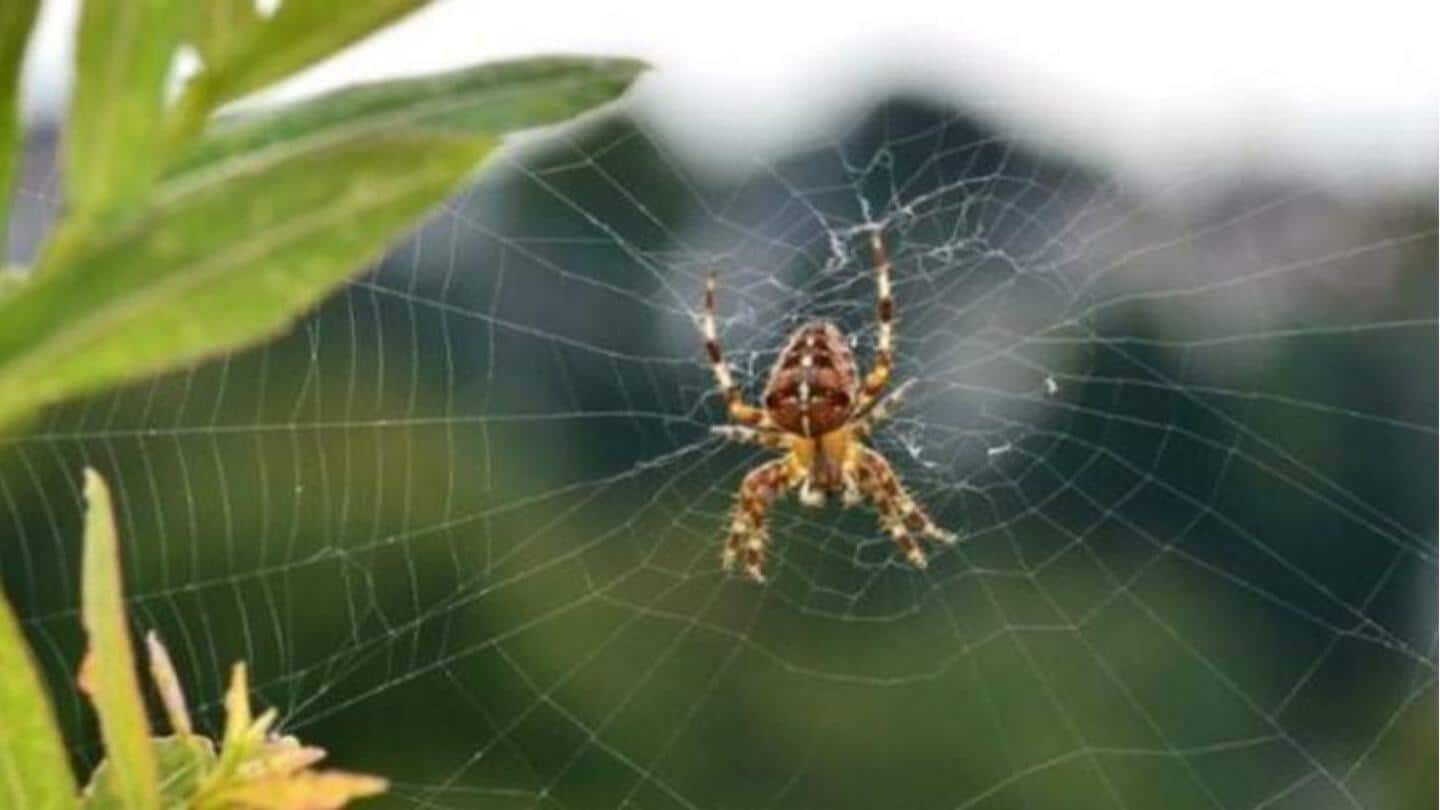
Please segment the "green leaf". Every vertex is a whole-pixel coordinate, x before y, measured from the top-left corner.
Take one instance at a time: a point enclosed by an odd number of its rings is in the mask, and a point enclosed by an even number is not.
[[[80,684],[96,708],[102,738],[114,775],[106,784],[111,806],[128,810],[156,810],[160,807],[156,757],[150,743],[150,732],[125,613],[118,547],[109,490],[100,475],[88,467],[85,471],[85,494],[88,503],[82,559],[82,617],[88,640],[88,650],[81,667]]]
[[[76,49],[76,75],[65,143],[65,175],[71,211],[83,217],[103,213],[138,198],[159,175],[163,159],[165,94],[170,67],[182,34],[188,24],[189,0],[84,0]]]
[[[188,802],[215,764],[216,756],[213,743],[205,737],[193,736],[172,736],[151,740],[159,768],[162,805],[168,809],[181,810],[188,806]]]
[[[298,314],[363,266],[451,192],[496,141],[400,130],[337,141],[302,144],[239,156],[164,185],[152,208],[127,227],[70,255],[70,265],[38,276],[0,302],[0,425],[31,409],[57,399],[178,366],[279,333]]]
[[[0,682],[0,753],[0,807],[40,810],[59,810],[76,807],[76,785],[56,722],[37,667],[10,604],[0,594]]]
[[[160,698],[173,732],[180,737],[189,737],[194,733],[183,688],[167,650],[155,630],[150,630],[146,636],[146,641],[152,682]]]
[[[460,133],[496,134],[562,121],[619,96],[646,66],[635,60],[573,57],[548,57],[496,63],[418,78],[380,82],[341,90],[271,112],[221,121],[210,136],[196,145],[177,165],[176,172],[191,170],[229,156],[293,139],[351,137],[368,130],[381,130],[399,125]]]
[[[19,104],[20,70],[26,43],[36,15],[39,0],[5,0],[0,6],[0,260],[4,259],[9,207],[15,170],[19,163],[21,143],[21,131],[19,123]]]
[[[196,48],[205,66],[211,66],[223,63],[239,42],[243,42],[263,21],[256,8],[255,0],[205,0],[194,11],[188,39]]]
[[[307,771],[288,775],[247,781],[218,793],[218,806],[241,808],[248,810],[331,810],[344,807],[353,800],[377,795],[387,791],[388,783],[384,780],[373,776],[333,771]]]
[[[160,806],[166,810],[185,810],[202,782],[214,767],[216,760],[213,742],[203,737],[197,736],[168,736],[149,740],[159,774]],[[118,774],[107,758],[94,771],[82,805],[85,810],[108,810],[122,806],[115,803],[115,798],[118,794],[116,782]]]
[[[448,194],[506,130],[553,122],[619,95],[643,66],[622,60],[550,59],[508,64],[339,92],[278,113],[236,121],[200,143],[183,162],[183,170],[160,184],[154,206],[102,240],[66,252],[59,272],[42,272],[0,303],[0,426],[30,410],[58,399],[178,366],[271,336],[355,271]]]
[[[28,273],[18,266],[0,266],[0,299],[21,288],[26,282],[28,278]]]
[[[202,96],[210,108],[255,91],[323,59],[426,4],[430,0],[368,0],[364,2],[337,3],[332,0],[285,0],[270,20],[248,29],[243,40],[236,43],[219,61],[200,73],[187,92]]]

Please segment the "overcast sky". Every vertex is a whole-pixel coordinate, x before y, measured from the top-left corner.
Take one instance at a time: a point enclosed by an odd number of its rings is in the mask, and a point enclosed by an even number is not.
[[[1437,168],[1437,121],[1440,117],[1440,3],[1386,0],[1341,4],[1221,0],[1192,4],[1145,2],[931,2],[900,0],[863,4],[736,0],[720,3],[450,0],[439,4],[279,89],[278,97],[292,97],[357,79],[428,71],[506,56],[562,51],[631,55],[650,60],[658,69],[637,91],[636,103],[676,152],[711,170],[746,164],[824,131],[891,89],[921,88],[1045,144],[1154,188],[1197,169],[1221,182],[1240,173],[1318,184],[1361,195],[1433,193]],[[74,0],[48,0],[40,37],[27,62],[26,103],[31,120],[56,116],[64,107]]]

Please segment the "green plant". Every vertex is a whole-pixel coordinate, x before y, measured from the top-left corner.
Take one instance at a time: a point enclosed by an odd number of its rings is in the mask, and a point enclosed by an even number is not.
[[[273,708],[255,719],[250,707],[245,665],[236,664],[225,700],[226,724],[220,744],[194,733],[184,695],[167,651],[153,632],[147,638],[149,669],[173,734],[154,737],[146,713],[124,608],[117,539],[109,489],[98,472],[85,470],[86,517],[82,573],[82,617],[89,644],[78,675],[80,687],[94,705],[106,753],[83,792],[78,792],[52,713],[12,610],[0,599],[0,665],[7,676],[0,691],[0,712],[8,721],[0,727],[0,806],[20,808],[189,808],[196,810],[323,810],[384,791],[386,781],[372,776],[311,768],[326,752],[270,732],[277,715]]]
[[[464,182],[509,131],[562,121],[621,95],[643,66],[631,60],[556,57],[516,61],[346,89],[261,113],[217,115],[217,111],[321,60],[423,5],[427,0],[370,0],[364,3],[286,0],[268,17],[249,0],[85,0],[77,34],[74,88],[63,149],[64,214],[29,268],[0,268],[0,431],[56,401],[190,364],[271,337],[371,260]],[[238,668],[227,701],[228,727],[219,747],[192,732],[177,680],[158,641],[151,642],[151,665],[174,735],[151,737],[124,612],[108,493],[99,475],[89,471],[82,616],[90,639],[80,682],[96,709],[107,754],[83,795],[77,788],[49,701],[13,609],[0,601],[0,807],[328,808],[382,788],[375,778],[311,770],[321,751],[269,734],[273,713],[251,720],[243,667]],[[37,16],[38,0],[0,2],[0,236],[4,235],[20,142],[17,103],[21,57]],[[202,65],[171,102],[166,86],[181,46],[193,47]]]
[[[509,131],[561,121],[622,94],[643,66],[630,60],[561,57],[521,60],[339,91],[284,108],[253,115],[214,116],[215,110],[306,67],[425,3],[421,0],[371,0],[365,3],[287,0],[268,18],[238,0],[89,0],[83,4],[76,48],[76,80],[62,153],[66,213],[28,270],[10,272],[0,287],[0,429],[55,401],[180,366],[272,336],[372,259],[460,185]],[[7,0],[0,16],[0,189],[7,198],[16,158],[16,85],[23,44],[35,17],[36,0]],[[191,44],[203,62],[172,103],[166,102],[166,85],[176,51]]]

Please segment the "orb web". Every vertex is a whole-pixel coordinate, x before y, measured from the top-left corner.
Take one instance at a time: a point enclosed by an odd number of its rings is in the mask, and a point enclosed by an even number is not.
[[[285,728],[329,749],[342,765],[391,775],[393,807],[1147,807],[1399,807],[1433,800],[1436,631],[1435,211],[1403,201],[1346,202],[1305,186],[1248,186],[1202,203],[1174,204],[1208,177],[1177,178],[1164,203],[990,128],[978,117],[900,99],[788,156],[759,156],[727,177],[700,173],[641,123],[622,117],[530,139],[282,341],[50,412],[0,446],[0,566],[53,683],[82,762],[97,757],[82,701],[74,694],[80,466],[101,468],[117,492],[134,625],[163,634],[211,730],[229,662],[249,660],[260,701],[280,707]],[[817,316],[839,323],[865,365],[875,348],[874,277],[864,244],[878,230],[891,252],[897,307],[896,381],[916,380],[907,404],[873,439],[920,501],[963,542],[934,551],[928,571],[909,569],[867,510],[776,504],[768,584],[722,574],[718,555],[738,480],[768,454],[711,436],[724,419],[695,326],[703,276],[716,272],[726,357],[752,401],[790,330]],[[58,196],[45,176],[28,178],[20,200],[37,220]]]

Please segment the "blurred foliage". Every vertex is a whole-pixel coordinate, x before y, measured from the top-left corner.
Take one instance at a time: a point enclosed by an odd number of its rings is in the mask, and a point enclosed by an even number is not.
[[[250,21],[234,44],[204,43],[213,60],[202,65],[173,105],[164,104],[165,79],[193,11],[189,2],[91,0],[83,5],[76,52],[76,85],[65,143],[66,212],[30,274],[32,278],[0,297],[0,427],[64,397],[176,367],[274,335],[360,268],[456,188],[506,132],[568,119],[623,92],[642,66],[627,60],[549,58],[427,77],[421,94],[414,79],[319,97],[255,119],[224,122],[205,131],[212,109],[313,63],[418,5],[415,1],[358,4],[341,10],[328,3],[289,1],[272,17]],[[6,41],[28,21],[23,14],[6,12]],[[207,37],[214,26],[196,25],[188,35]],[[13,124],[14,104],[2,111]]]
[[[275,334],[444,200],[509,131],[565,120],[621,94],[641,68],[636,62],[551,57],[426,78],[426,93],[414,95],[415,80],[315,98],[260,118],[211,123],[213,111],[333,54],[423,4],[413,0],[352,5],[289,0],[267,18],[235,5],[187,0],[88,0],[82,5],[75,52],[75,80],[65,140],[65,214],[31,270],[6,269],[0,293],[0,430],[68,396],[177,367]],[[84,800],[89,807],[152,808],[166,807],[329,808],[377,791],[376,781],[312,772],[314,752],[270,735],[273,712],[251,723],[243,669],[232,688],[226,737],[216,759],[185,740],[152,741],[138,682],[120,585],[117,543],[106,486],[91,472],[85,487],[90,503],[83,566],[83,617],[89,641],[79,683],[95,704],[107,756]],[[7,673],[0,703],[9,719],[0,735],[0,798],[28,808],[73,807],[77,795],[50,708],[8,603],[0,607],[0,659]],[[0,234],[5,234],[13,171],[19,162],[18,109],[19,66],[37,11],[36,2],[6,2],[0,16]],[[197,47],[203,62],[173,105],[165,97],[177,50],[187,43]],[[198,792],[177,796],[173,768],[185,768]],[[468,114],[435,116],[433,110],[449,101]]]
[[[19,119],[20,68],[28,35],[36,17],[39,0],[13,0],[0,7],[0,245],[5,241],[9,204],[14,175],[21,153],[21,138]],[[4,280],[0,278],[0,298],[5,294]]]
[[[166,649],[152,633],[148,639],[152,676],[171,722],[173,737],[153,737],[137,673],[124,605],[117,537],[109,489],[101,476],[87,468],[82,614],[89,643],[77,681],[96,709],[106,753],[82,794],[77,792],[45,695],[35,679],[23,642],[7,634],[0,654],[12,659],[3,696],[5,708],[16,712],[18,733],[0,735],[1,789],[7,807],[44,809],[72,807],[111,810],[335,810],[352,800],[384,792],[386,781],[365,775],[312,769],[326,752],[271,732],[277,716],[273,708],[258,718],[252,716],[245,666],[237,664],[226,697],[226,728],[217,754],[215,742],[194,734],[182,690]],[[0,600],[0,616],[8,627],[13,621],[7,604]]]
[[[170,776],[160,774],[151,744],[151,732],[141,691],[126,617],[120,571],[119,552],[110,493],[103,479],[94,470],[85,470],[85,493],[88,504],[82,562],[82,598],[81,611],[88,647],[79,669],[78,684],[95,706],[108,764],[102,790],[93,791],[92,802],[98,806],[143,810],[160,808],[160,784]]]

